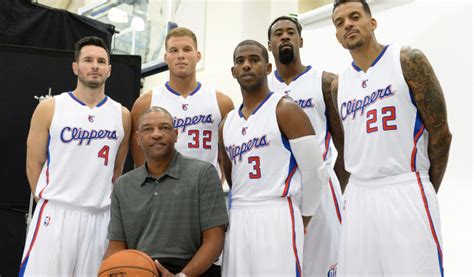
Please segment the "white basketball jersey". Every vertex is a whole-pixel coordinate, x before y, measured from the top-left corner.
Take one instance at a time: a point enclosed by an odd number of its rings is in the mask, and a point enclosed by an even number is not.
[[[159,106],[164,108],[170,112],[173,117],[174,128],[178,129],[178,139],[175,147],[181,154],[207,161],[214,164],[220,175],[220,168],[217,160],[218,154],[218,126],[221,120],[221,116],[216,95],[216,90],[205,87],[199,83],[195,90],[186,97],[184,97],[170,87],[168,81],[166,84],[154,89],[152,95],[151,106]]]
[[[323,159],[330,164],[332,163],[331,139],[331,135],[329,131],[328,123],[326,115],[326,109],[322,89],[322,72],[310,66],[307,66],[306,70],[294,78],[289,85],[285,83],[276,70],[269,76],[268,81],[269,87],[271,91],[287,94],[303,109],[308,116],[316,133],[316,136],[320,144],[321,150],[323,154]]]
[[[295,196],[301,192],[301,175],[291,151],[289,142],[280,131],[276,115],[276,106],[284,94],[271,93],[250,116],[246,121],[241,112],[242,105],[229,113],[225,122],[223,132],[223,139],[226,152],[232,164],[232,201],[259,201],[278,197]]]
[[[40,176],[35,193],[37,197],[87,208],[103,208],[109,206],[112,186],[112,180],[116,156],[124,135],[122,120],[122,106],[106,96],[96,107],[90,108],[78,99],[70,92],[66,92],[54,97],[55,109],[49,132],[47,159]]]
[[[400,61],[401,46],[390,45],[385,47],[366,73],[359,68],[353,63],[346,71],[339,75],[338,102],[338,109],[343,125],[345,135],[344,150],[346,170],[359,179],[367,179],[397,175],[413,171],[428,171],[430,163],[427,152],[428,138],[428,133],[425,129],[421,118],[414,103],[411,92],[404,78]]]

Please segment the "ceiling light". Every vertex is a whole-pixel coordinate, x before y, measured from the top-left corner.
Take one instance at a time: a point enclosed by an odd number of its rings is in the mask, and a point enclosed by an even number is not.
[[[118,23],[127,23],[128,21],[128,16],[126,12],[118,8],[114,7],[110,9],[110,10],[108,13],[108,18],[111,22]]]

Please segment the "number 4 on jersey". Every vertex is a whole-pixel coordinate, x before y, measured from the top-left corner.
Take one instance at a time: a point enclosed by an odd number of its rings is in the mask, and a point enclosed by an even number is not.
[[[108,165],[109,151],[109,146],[106,145],[102,147],[100,151],[99,149],[98,156],[100,158],[104,158],[104,165],[106,166]]]

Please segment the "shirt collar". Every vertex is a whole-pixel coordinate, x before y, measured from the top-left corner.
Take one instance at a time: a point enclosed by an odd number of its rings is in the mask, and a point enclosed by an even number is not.
[[[146,182],[146,180],[150,178],[154,180],[158,180],[163,178],[164,176],[168,176],[175,179],[179,179],[180,178],[181,166],[182,155],[176,150],[175,151],[170,165],[163,175],[158,177],[153,175],[148,172],[146,161],[144,165],[137,169],[139,177],[139,181],[140,186],[143,186]]]

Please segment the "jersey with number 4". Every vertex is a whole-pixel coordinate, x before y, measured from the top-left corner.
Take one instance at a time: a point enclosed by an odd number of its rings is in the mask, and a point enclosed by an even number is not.
[[[284,95],[273,93],[268,95],[250,116],[246,120],[241,111],[242,106],[229,113],[225,122],[223,132],[223,140],[226,152],[232,164],[232,201],[259,201],[278,197],[297,196],[301,190],[301,175],[291,151],[289,141],[280,131],[276,114],[276,108],[278,103]]]
[[[389,176],[418,171],[428,171],[430,165],[427,151],[428,141],[428,135],[414,101],[413,96],[404,78],[400,60],[401,46],[386,46],[366,73],[353,63],[346,71],[339,75],[338,98],[338,109],[343,125],[345,137],[344,148],[345,164],[346,170],[359,179],[369,179]]]
[[[55,107],[53,116],[49,131],[49,139],[47,151],[47,158],[38,181],[36,192],[37,197],[87,208],[103,208],[110,205],[110,199],[115,161],[118,150],[124,136],[124,132],[122,120],[122,106],[106,96],[96,107],[90,108],[78,99],[70,92],[66,92],[54,97]]]
[[[152,95],[151,106],[159,106],[168,110],[173,117],[173,122],[174,126],[178,131],[178,139],[175,147],[181,154],[213,163],[220,174],[219,165],[217,161],[218,149],[218,126],[221,120],[221,116],[216,95],[216,90],[208,88],[199,83],[194,91],[186,97],[181,96],[181,94],[170,87],[169,82],[164,85],[154,89]]]

